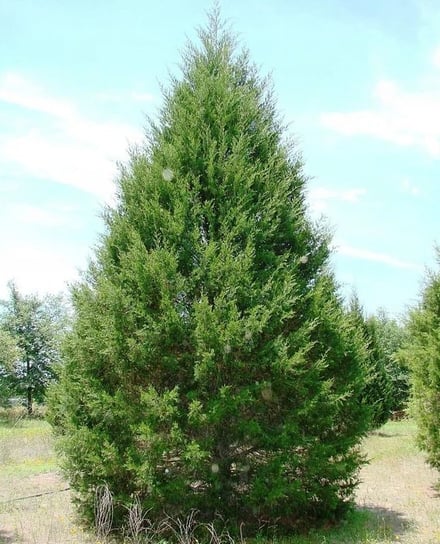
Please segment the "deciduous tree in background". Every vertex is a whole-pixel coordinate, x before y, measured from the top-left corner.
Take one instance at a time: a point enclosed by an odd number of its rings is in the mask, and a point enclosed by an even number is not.
[[[206,30],[200,31],[201,46],[189,45],[184,56],[182,78],[173,80],[157,123],[152,126],[144,148],[135,150],[119,178],[117,206],[105,214],[107,232],[86,277],[72,291],[77,320],[67,342],[62,384],[53,394],[52,419],[60,433],[67,474],[84,513],[93,516],[94,489],[105,482],[116,500],[115,523],[120,523],[126,505],[136,497],[153,518],[197,508],[206,516],[219,515],[251,524],[274,523],[291,527],[340,515],[352,496],[361,459],[357,446],[368,426],[368,409],[360,400],[364,380],[362,339],[345,315],[328,263],[328,235],[309,220],[305,203],[306,180],[296,148],[287,142],[267,81],[261,79],[245,53],[236,51],[233,37],[223,30],[215,14]]]
[[[54,296],[48,296],[41,298],[35,295],[21,295],[13,282],[9,285],[10,293],[9,299],[1,304],[3,308],[0,315],[0,345],[4,355],[0,356],[0,381],[3,387],[4,400],[11,395],[24,398],[26,403],[28,414],[32,413],[33,401],[42,402],[48,385],[55,378],[55,367],[60,361],[60,344],[62,335],[66,328],[67,322],[67,312],[61,298]]]
[[[13,380],[15,366],[17,365],[21,358],[21,352],[14,337],[7,331],[0,329],[0,406],[6,406],[14,393],[14,378]]]

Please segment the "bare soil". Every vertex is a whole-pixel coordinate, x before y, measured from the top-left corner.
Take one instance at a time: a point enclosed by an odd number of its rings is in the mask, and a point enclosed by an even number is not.
[[[440,498],[436,489],[440,474],[425,463],[423,454],[418,451],[415,445],[415,424],[409,420],[397,423],[390,422],[379,432],[372,435],[366,441],[365,446],[371,462],[362,470],[361,476],[362,482],[357,493],[357,502],[360,508],[365,508],[382,517],[384,521],[391,529],[394,536],[394,540],[409,544],[438,544],[440,540]]]
[[[424,462],[424,457],[416,448],[414,438],[416,430],[413,421],[389,422],[378,432],[372,434],[364,443],[364,449],[371,462],[362,469],[361,476],[362,482],[357,491],[357,508],[370,514],[376,528],[360,540],[343,537],[344,544],[389,544],[393,542],[401,542],[405,544],[440,544],[440,497],[436,488],[440,476]],[[0,463],[0,544],[89,544],[99,542],[82,530],[76,522],[69,491],[64,490],[67,486],[53,465],[51,470],[40,470],[30,449],[27,455],[22,449],[23,465],[16,464],[16,451],[6,451],[7,442],[3,442],[3,454],[12,464]],[[329,532],[326,536],[310,537],[310,542],[323,544],[343,541]],[[384,528],[383,534],[378,536],[377,525]],[[34,443],[29,443],[33,451],[40,451]],[[43,438],[47,447],[48,434]],[[27,468],[30,458],[34,464]],[[309,541],[302,536],[301,543]],[[295,544],[296,540],[292,537],[291,544]]]

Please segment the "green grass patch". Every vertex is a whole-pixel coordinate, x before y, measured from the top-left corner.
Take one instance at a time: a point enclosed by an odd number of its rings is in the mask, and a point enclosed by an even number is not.
[[[414,455],[419,455],[415,440],[417,429],[415,422],[409,419],[404,421],[394,422],[390,421],[378,430],[370,434],[364,442],[364,447],[370,461],[384,461],[388,459],[393,459],[406,457]]]
[[[14,476],[18,477],[25,476],[30,476],[30,475],[53,471],[57,469],[57,462],[55,457],[50,458],[30,459],[24,462],[18,463],[11,463],[1,466],[2,476]]]
[[[13,423],[9,420],[0,420],[0,472],[1,476],[8,476],[12,475],[21,476],[56,470],[56,459],[53,448],[53,439],[50,425],[44,421],[35,419],[22,419]]]
[[[396,543],[392,520],[383,515],[379,512],[373,512],[366,509],[354,509],[339,526],[318,530],[314,530],[306,535],[293,536],[285,539],[279,540],[279,544],[384,544],[390,544],[395,541]],[[265,541],[261,540],[261,544]]]

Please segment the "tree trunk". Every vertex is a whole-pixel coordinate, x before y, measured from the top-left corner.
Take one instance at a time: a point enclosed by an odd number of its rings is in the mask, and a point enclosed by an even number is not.
[[[32,387],[29,382],[27,389],[27,413],[29,416],[32,415]],[[31,365],[30,361],[27,357],[26,362],[26,371],[27,379],[29,380]]]
[[[32,415],[32,387],[30,386],[28,386],[27,391],[27,413],[29,416]]]

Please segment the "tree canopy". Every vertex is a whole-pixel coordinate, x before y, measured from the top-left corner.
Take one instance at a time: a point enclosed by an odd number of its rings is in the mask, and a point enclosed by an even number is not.
[[[54,379],[56,372],[56,366],[60,361],[60,344],[62,335],[67,325],[67,312],[61,297],[52,296],[40,297],[36,295],[22,295],[14,284],[9,283],[9,299],[2,302],[2,310],[0,314],[0,387],[3,404],[12,396],[25,400],[29,414],[32,414],[33,401],[42,402],[48,385]]]

